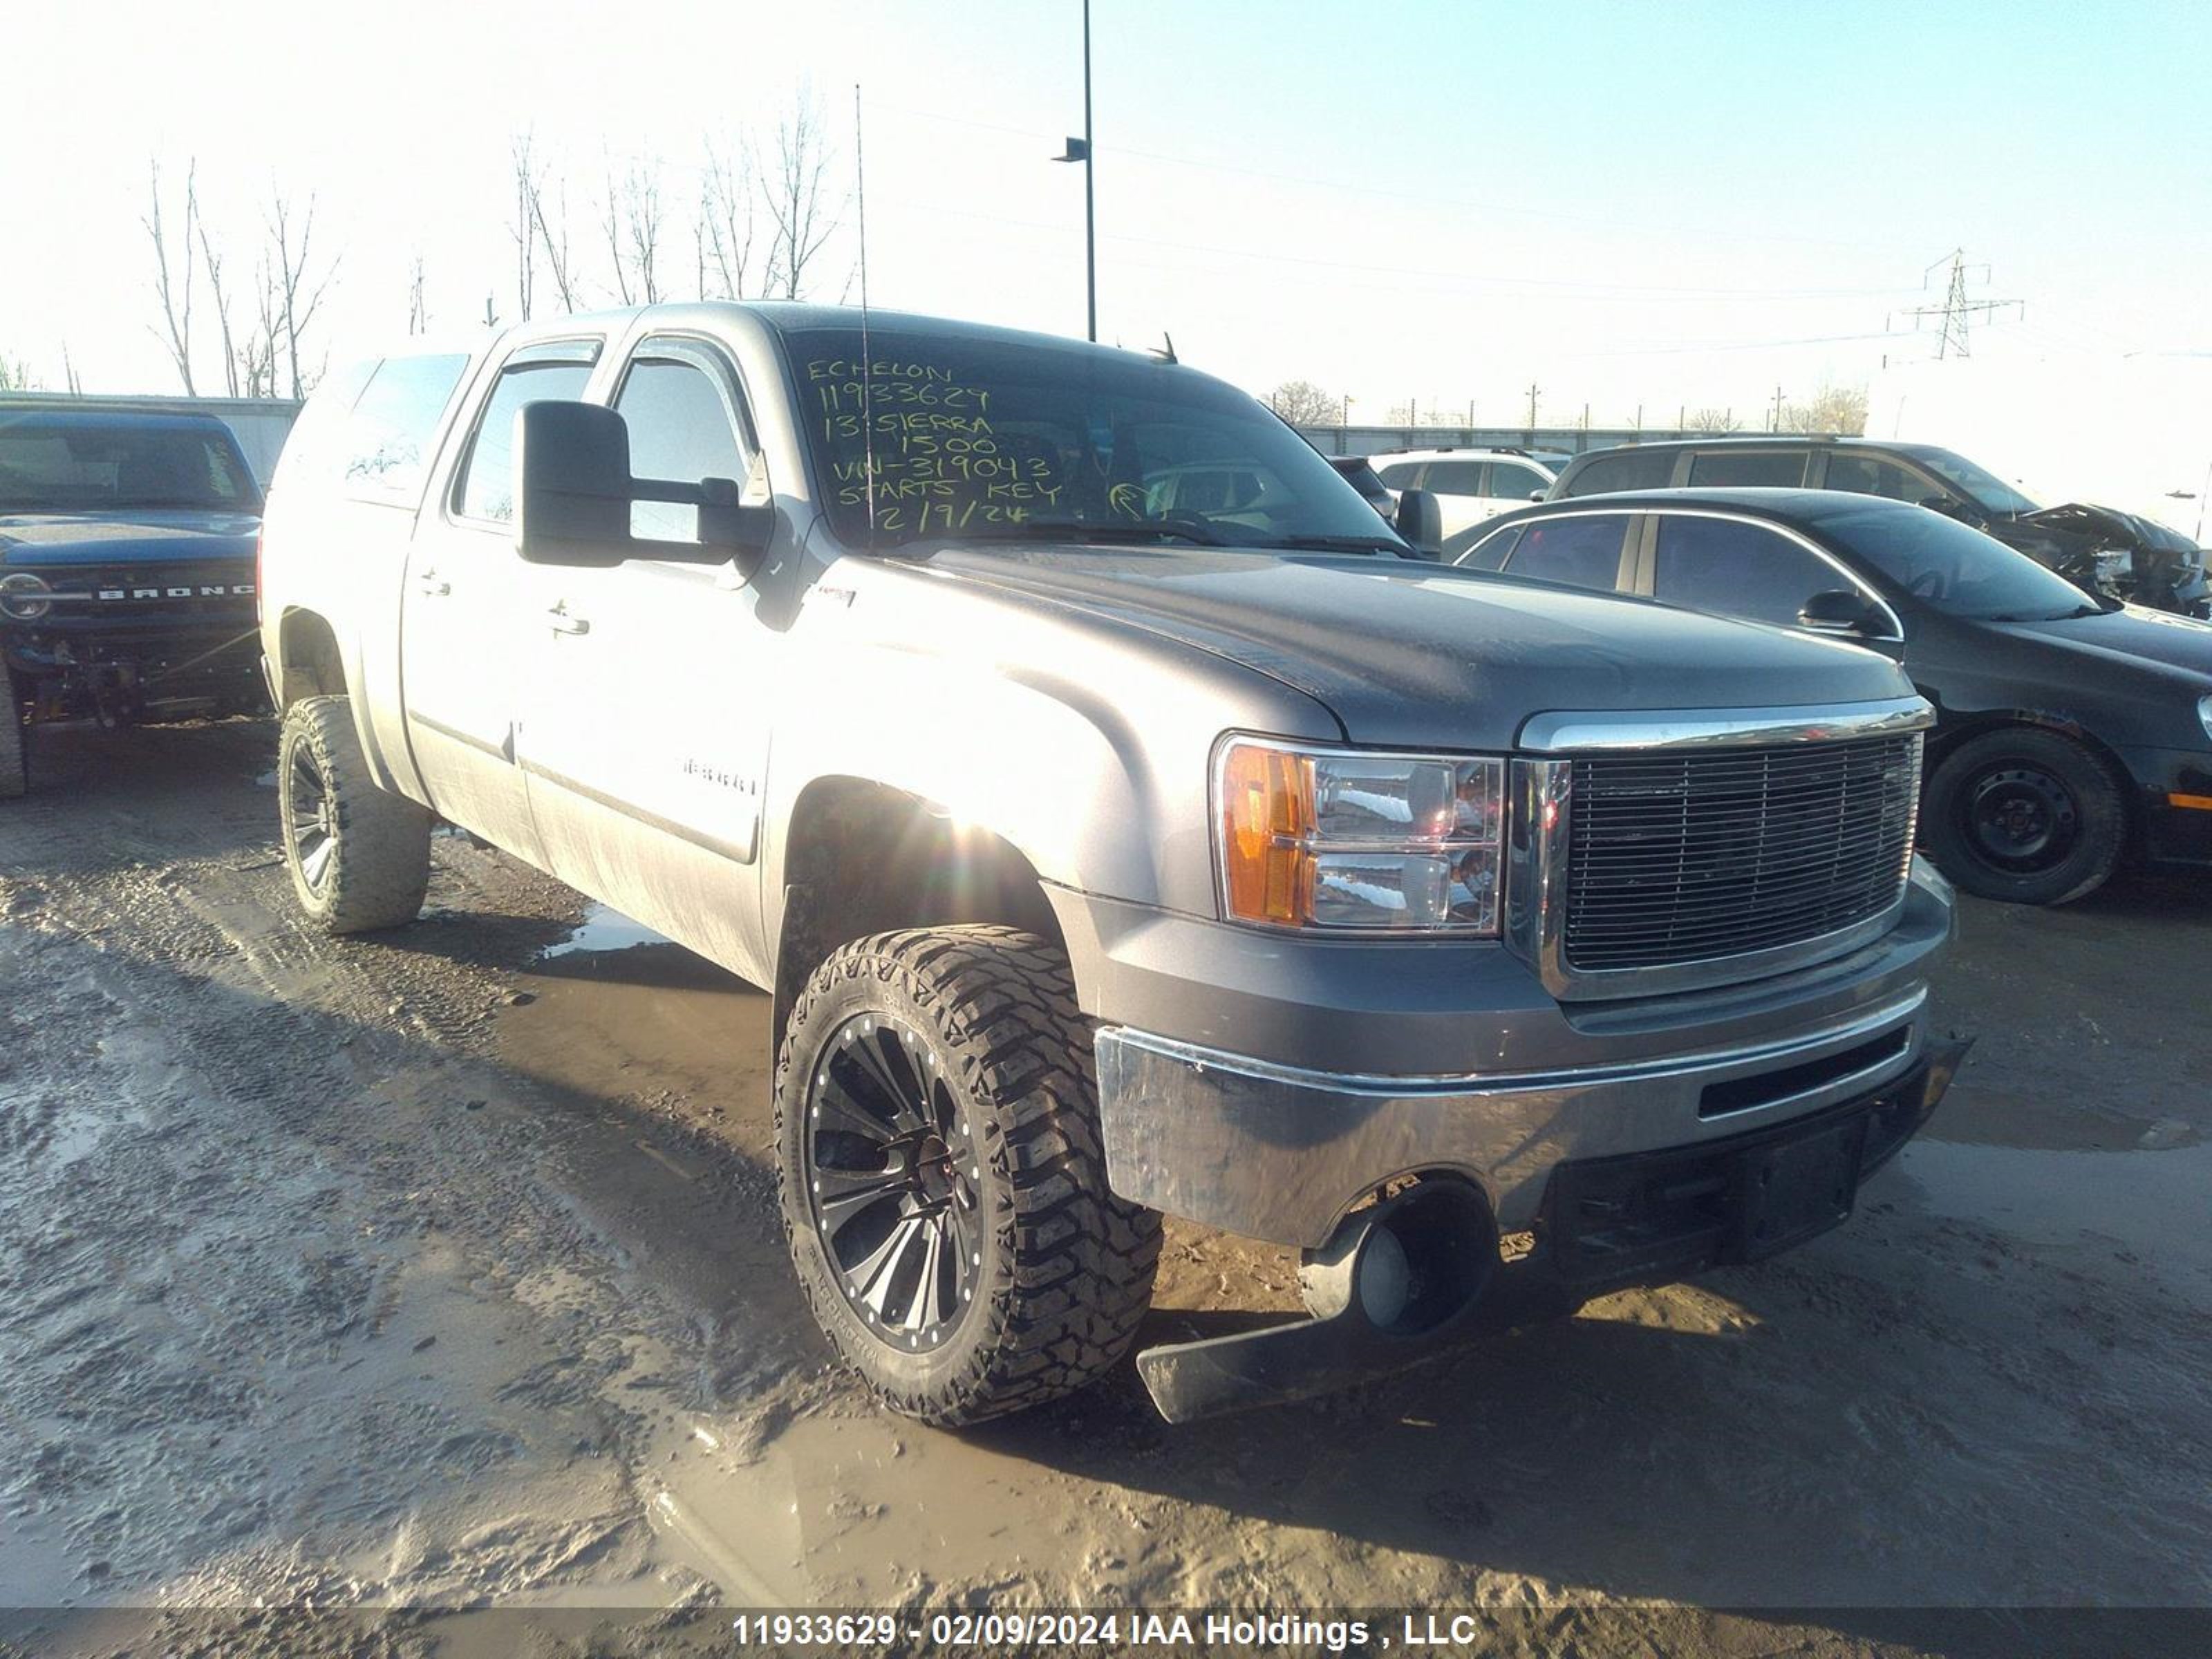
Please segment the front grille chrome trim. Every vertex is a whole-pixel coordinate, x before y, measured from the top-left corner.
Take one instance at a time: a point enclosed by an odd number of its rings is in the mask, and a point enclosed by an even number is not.
[[[1911,801],[1894,899],[1879,911],[1821,934],[1733,954],[1632,966],[1577,969],[1569,959],[1566,937],[1576,768],[1573,754],[1516,757],[1509,778],[1510,820],[1503,933],[1505,945],[1530,965],[1549,993],[1564,1001],[1661,995],[1737,983],[1827,961],[1876,940],[1896,926],[1906,902],[1920,763],[1915,741]],[[1928,704],[1917,698],[1834,710],[1781,710],[1735,716],[1659,714],[1541,714],[1528,723],[1523,738],[1578,738],[1577,754],[1615,761],[1651,750],[1679,758],[1687,752],[1762,747],[1788,751],[1814,744],[1844,744],[1917,733],[1933,720]],[[1641,731],[1650,742],[1626,742],[1631,731]]]

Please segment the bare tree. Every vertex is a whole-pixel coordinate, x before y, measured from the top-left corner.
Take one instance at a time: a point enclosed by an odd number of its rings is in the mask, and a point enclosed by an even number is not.
[[[1343,412],[1343,400],[1308,380],[1293,380],[1279,384],[1269,396],[1270,405],[1283,420],[1294,426],[1338,425]]]
[[[234,398],[240,396],[240,360],[234,339],[229,299],[223,284],[222,260],[209,235],[204,217],[199,217],[197,223],[198,241],[216,309],[222,344],[227,395]]]
[[[188,162],[181,277],[174,277],[162,221],[160,163],[157,159],[149,162],[149,210],[141,222],[151,239],[155,259],[155,292],[161,306],[163,327],[151,331],[164,343],[179,373],[186,396],[197,395],[191,367],[191,328],[198,211],[194,180],[197,162]]]
[[[318,375],[302,370],[301,345],[338,266],[335,258],[316,276],[312,274],[312,238],[316,202],[312,192],[298,225],[295,246],[290,204],[281,191],[274,194],[268,225],[274,264],[266,275],[274,281],[274,322],[281,336],[272,334],[271,346],[282,343],[281,359],[289,374],[291,397],[302,398],[311,389]]]
[[[758,195],[757,169],[750,145],[741,141],[731,150],[720,149],[710,138],[707,145],[707,168],[702,178],[699,229],[704,244],[700,298],[744,299],[751,283],[756,236],[756,205]],[[711,296],[707,291],[707,278],[711,276],[719,291]]]
[[[793,300],[803,297],[810,264],[837,227],[836,209],[826,200],[826,179],[832,157],[814,100],[804,97],[779,125],[775,170],[763,188],[774,230],[764,286],[769,295]]]
[[[20,357],[12,358],[0,354],[0,391],[26,391],[40,389],[27,362]]]
[[[542,180],[534,177],[528,184],[529,212],[556,293],[564,313],[579,309],[580,287],[575,280],[568,240],[565,178],[549,214]]]
[[[527,321],[532,315],[535,255],[539,234],[536,205],[538,191],[537,167],[532,157],[531,136],[526,132],[512,140],[511,152],[515,190],[514,217],[509,229],[517,248],[517,292],[520,319]]]
[[[1868,391],[1864,386],[1842,386],[1824,383],[1809,401],[1801,404],[1785,404],[1781,419],[1784,429],[1795,432],[1858,435],[1863,434],[1868,413]]]
[[[1719,434],[1733,434],[1742,429],[1743,422],[1734,415],[1733,409],[1713,406],[1708,406],[1692,412],[1688,417],[1688,429],[1700,433]]]
[[[623,305],[656,303],[661,297],[657,269],[661,216],[658,180],[652,167],[633,165],[620,182],[608,171],[602,228],[612,266],[617,293]]]
[[[412,337],[427,332],[428,320],[425,299],[425,283],[424,263],[422,257],[418,253],[413,259],[410,280],[408,332]]]

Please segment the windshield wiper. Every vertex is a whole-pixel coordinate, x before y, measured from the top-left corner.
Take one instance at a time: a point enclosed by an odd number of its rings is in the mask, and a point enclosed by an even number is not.
[[[1089,542],[1138,544],[1164,540],[1177,540],[1206,546],[1229,546],[1237,544],[1194,526],[1151,522],[1107,523],[1071,520],[1045,520],[1031,518],[1013,526],[997,528],[987,539],[1046,538]]]
[[[1269,547],[1323,551],[1346,551],[1366,553],[1389,553],[1402,556],[1413,556],[1407,544],[1384,538],[1326,535],[1294,535],[1264,544]]]

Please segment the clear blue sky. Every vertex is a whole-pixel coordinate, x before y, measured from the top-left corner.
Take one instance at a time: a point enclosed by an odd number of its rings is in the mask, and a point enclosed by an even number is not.
[[[1678,404],[1753,407],[1926,347],[1901,331],[1927,265],[1959,245],[1992,270],[1977,292],[2027,301],[2026,318],[1978,334],[1977,349],[2204,349],[2212,245],[2212,5],[1322,4],[1095,0],[1102,332],[1139,344],[1170,331],[1183,356],[1261,392],[1283,379],[1316,380],[1373,418],[1407,398],[1517,419],[1535,380],[1547,418],[1670,421]],[[523,127],[568,171],[576,240],[588,246],[607,169],[660,168],[672,264],[687,283],[702,133],[768,125],[803,82],[823,108],[848,185],[853,83],[867,107],[869,253],[873,301],[1072,331],[1082,328],[1080,175],[1045,160],[1081,122],[1076,0],[744,6],[400,3],[340,27],[295,6],[18,3],[10,24],[9,143],[0,167],[0,223],[36,228],[0,266],[0,350],[58,381],[62,342],[93,389],[166,389],[140,227],[148,156],[198,157],[203,198],[238,270],[249,264],[270,185],[318,196],[326,246],[343,255],[330,320],[341,337],[401,327],[410,261],[423,257],[437,320],[514,308],[506,149]],[[836,299],[852,258],[850,210],[818,292]]]

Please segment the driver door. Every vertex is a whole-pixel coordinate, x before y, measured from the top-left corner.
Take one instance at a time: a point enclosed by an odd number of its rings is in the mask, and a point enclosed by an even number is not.
[[[538,566],[539,611],[518,747],[547,868],[574,887],[751,978],[763,961],[757,885],[763,786],[781,635],[758,620],[758,590],[738,580],[733,563],[703,565],[641,557],[605,568]],[[641,341],[624,364],[611,404],[629,425],[632,476],[691,483],[712,476],[745,482],[748,503],[765,499],[765,479],[736,369],[718,346],[690,337],[657,336]],[[642,501],[632,506],[631,535],[642,539],[696,545],[696,508]]]

